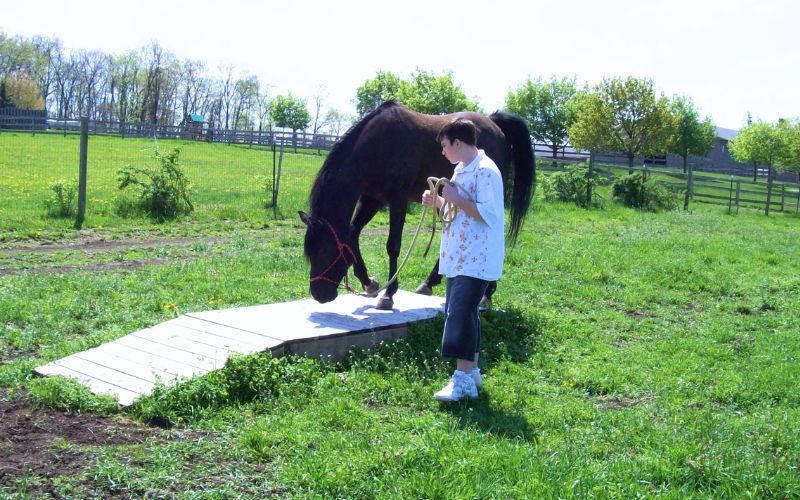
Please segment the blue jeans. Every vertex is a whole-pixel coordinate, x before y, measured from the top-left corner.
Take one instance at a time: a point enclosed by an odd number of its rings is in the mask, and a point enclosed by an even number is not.
[[[473,361],[480,350],[481,336],[479,305],[489,283],[488,281],[466,276],[455,276],[446,280],[445,320],[441,351],[443,357]]]

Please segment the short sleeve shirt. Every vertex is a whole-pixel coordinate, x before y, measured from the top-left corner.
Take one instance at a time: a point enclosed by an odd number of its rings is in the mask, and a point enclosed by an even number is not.
[[[502,177],[495,163],[480,149],[475,159],[467,165],[460,163],[456,166],[452,180],[458,183],[461,194],[474,202],[484,222],[477,221],[466,214],[463,210],[459,210],[454,220],[443,231],[441,237],[439,273],[447,277],[466,276],[492,281],[501,278],[504,259],[504,206]]]

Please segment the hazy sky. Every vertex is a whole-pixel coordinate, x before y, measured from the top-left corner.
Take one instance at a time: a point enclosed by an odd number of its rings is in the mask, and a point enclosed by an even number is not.
[[[766,121],[800,116],[800,43],[797,36],[800,20],[800,2],[789,0],[678,0],[666,1],[644,0],[462,1],[410,0],[390,2],[371,1],[228,1],[138,0],[133,2],[95,1],[5,0],[0,11],[0,28],[9,36],[55,35],[69,49],[98,49],[115,55],[156,41],[179,58],[203,61],[212,75],[222,66],[232,64],[240,75],[255,74],[273,95],[291,92],[310,101],[322,89],[326,105],[353,114],[355,89],[382,69],[408,79],[416,67],[437,73],[452,71],[455,83],[488,112],[502,107],[506,94],[530,77],[575,76],[579,83],[595,84],[605,77],[632,75],[652,79],[660,92],[690,96],[702,114],[710,116],[719,127],[741,128],[748,112]]]

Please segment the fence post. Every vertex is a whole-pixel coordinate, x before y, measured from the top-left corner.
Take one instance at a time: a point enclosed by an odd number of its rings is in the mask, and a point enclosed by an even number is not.
[[[689,200],[693,195],[693,168],[692,164],[688,164],[687,180],[687,184],[684,201],[684,211],[688,211]]]
[[[80,117],[81,128],[79,162],[78,204],[78,209],[74,228],[80,230],[85,216],[87,179],[88,135],[88,117]]]
[[[782,185],[781,188],[781,212],[784,212],[785,210],[785,185]]]
[[[280,146],[280,150],[277,169],[277,176],[274,183],[273,190],[273,215],[277,220],[277,202],[279,187],[280,180],[282,167],[282,163],[284,155],[283,140]]]
[[[767,195],[765,207],[765,215],[768,216],[770,210],[772,189],[773,183],[772,166],[770,165],[767,171]]]
[[[734,178],[732,174],[730,177],[729,197],[728,214],[730,214],[732,210],[733,187]]]
[[[741,181],[737,179],[736,184],[736,202],[737,214],[738,212],[740,200],[740,193]]]
[[[587,195],[586,204],[585,208],[589,208],[592,202],[593,174],[595,157],[595,153],[592,151],[590,151],[587,174]]]

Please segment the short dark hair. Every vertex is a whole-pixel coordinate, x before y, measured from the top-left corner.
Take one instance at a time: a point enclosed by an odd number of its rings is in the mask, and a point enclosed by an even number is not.
[[[437,134],[437,142],[439,143],[446,138],[451,143],[457,139],[469,145],[474,146],[477,141],[478,131],[473,121],[463,118],[456,118],[444,125]]]

